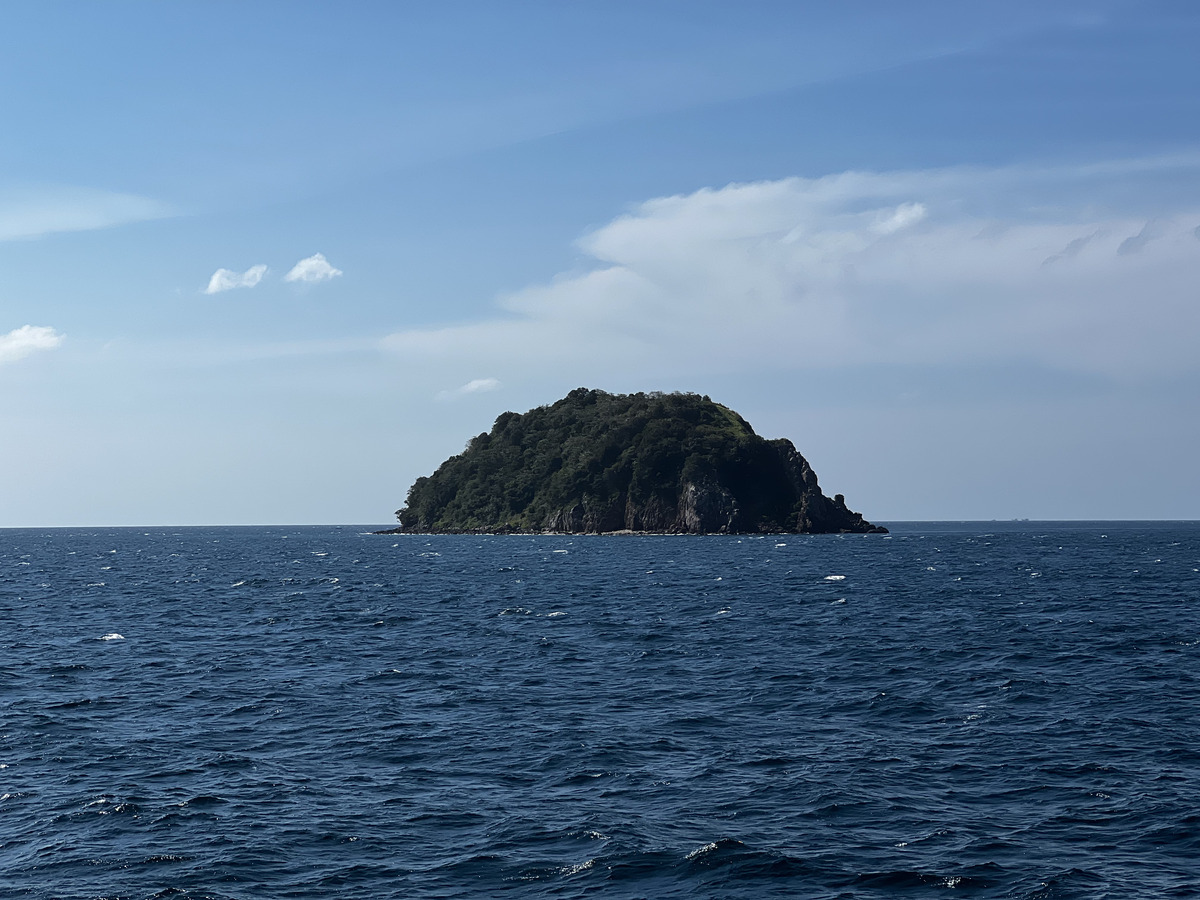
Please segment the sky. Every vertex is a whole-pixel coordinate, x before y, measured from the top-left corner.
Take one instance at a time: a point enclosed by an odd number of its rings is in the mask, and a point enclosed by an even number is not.
[[[844,3],[676,0],[549,2],[113,2],[11,3],[0,44],[0,527],[317,523],[389,524],[411,485],[504,413],[552,403],[574,388],[702,392],[740,412],[764,437],[790,437],[833,493],[870,519],[1200,519],[1200,6],[1192,2],[853,0]]]

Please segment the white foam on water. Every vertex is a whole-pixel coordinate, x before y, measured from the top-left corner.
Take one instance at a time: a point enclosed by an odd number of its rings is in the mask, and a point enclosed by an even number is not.
[[[547,613],[547,617],[556,617],[565,616],[567,613],[560,611],[555,611],[548,614]]]
[[[846,598],[838,598],[830,602],[836,604],[846,604]]]
[[[741,841],[732,839],[728,839],[717,842],[711,842],[700,847],[686,854],[686,859],[690,861],[701,857],[711,852],[718,850],[723,845],[727,847],[734,846],[740,847],[745,845]]]
[[[721,615],[728,614],[732,611],[730,607],[725,607],[717,611],[717,615]]]
[[[124,636],[115,632],[107,633],[101,636],[98,640],[104,641],[125,640]]]
[[[246,584],[246,580],[242,580],[232,584],[231,587],[237,587],[242,586]]]
[[[785,543],[776,543],[774,547],[779,548],[785,547],[788,545]]]
[[[589,859],[583,863],[561,868],[560,872],[563,876],[567,877],[589,869],[593,868],[596,862],[596,859]]]
[[[845,580],[847,576],[838,574],[833,575],[829,575],[825,576],[824,580],[829,581],[841,581]]]
[[[565,549],[557,549],[552,551],[552,553],[561,554],[565,554],[569,553],[569,551]]]

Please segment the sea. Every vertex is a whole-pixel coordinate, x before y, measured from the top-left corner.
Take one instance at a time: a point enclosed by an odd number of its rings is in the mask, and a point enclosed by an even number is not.
[[[371,534],[365,526],[0,530],[0,897],[69,900],[367,898],[1183,898],[1200,897],[1200,522],[977,522],[889,523],[891,535],[643,536],[444,536]]]

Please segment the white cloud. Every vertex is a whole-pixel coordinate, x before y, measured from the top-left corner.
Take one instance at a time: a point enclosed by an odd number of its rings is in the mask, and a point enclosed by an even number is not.
[[[902,203],[894,209],[880,211],[872,228],[876,234],[885,235],[894,233],[917,223],[926,217],[927,211],[922,203]]]
[[[447,399],[471,394],[489,392],[494,391],[501,387],[501,383],[497,378],[490,378],[475,379],[453,390],[442,391],[437,395],[439,399]]]
[[[237,288],[254,287],[260,282],[268,269],[267,265],[259,264],[251,267],[241,274],[225,268],[218,269],[212,276],[203,293],[211,295]]]
[[[91,230],[165,217],[171,214],[167,206],[152,199],[135,195],[72,187],[52,186],[33,189],[7,190],[0,191],[0,241],[39,237],[53,233]]]
[[[427,366],[489,365],[502,373],[570,366],[581,384],[596,373],[736,372],[878,365],[1034,364],[1121,379],[1194,370],[1200,362],[1200,305],[1195,302],[1194,273],[1200,264],[1200,246],[1194,238],[1200,212],[1182,207],[1155,217],[1102,209],[1096,201],[1137,175],[1137,166],[1127,163],[1069,172],[953,169],[921,172],[859,173],[743,184],[650,200],[582,238],[578,245],[596,261],[592,271],[568,274],[500,298],[500,313],[485,322],[392,334],[384,344]],[[1073,204],[1046,199],[1067,181],[1089,200]]]
[[[283,277],[286,282],[318,282],[328,280],[343,274],[343,272],[329,264],[323,254],[317,253],[312,256],[301,260]]]
[[[54,349],[63,342],[65,336],[50,327],[25,325],[0,336],[0,364],[18,361],[38,351]]]

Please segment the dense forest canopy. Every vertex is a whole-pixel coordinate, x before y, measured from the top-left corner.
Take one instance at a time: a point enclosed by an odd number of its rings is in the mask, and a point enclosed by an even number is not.
[[[404,531],[441,532],[608,532],[624,530],[674,532],[807,531],[879,531],[845,508],[840,495],[832,500],[822,495],[809,465],[787,440],[766,441],[737,413],[705,396],[687,393],[640,393],[624,395],[578,388],[558,402],[519,414],[507,411],[497,418],[492,429],[471,439],[464,452],[445,461],[432,476],[416,479],[398,516]]]

